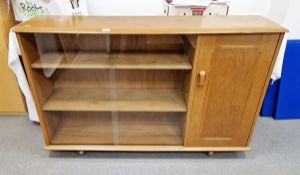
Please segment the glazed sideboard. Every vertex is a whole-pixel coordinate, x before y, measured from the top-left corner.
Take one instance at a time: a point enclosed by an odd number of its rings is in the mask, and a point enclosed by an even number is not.
[[[45,141],[45,149],[53,151],[115,151],[158,151],[169,152],[184,151],[188,152],[201,151],[212,153],[219,151],[245,151],[250,149],[251,139],[272,71],[286,29],[263,17],[253,16],[165,17],[82,17],[45,16],[34,18],[18,25],[14,28],[20,45],[24,65],[39,117]]]

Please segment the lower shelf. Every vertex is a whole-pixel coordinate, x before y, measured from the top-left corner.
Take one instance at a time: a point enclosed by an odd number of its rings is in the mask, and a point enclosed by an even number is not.
[[[183,94],[179,90],[171,89],[61,89],[53,89],[53,92],[44,104],[42,109],[45,111],[141,111],[145,112],[149,111],[158,112],[186,112],[187,110]]]
[[[81,145],[79,144],[88,145],[183,145],[183,140],[181,127],[182,125],[183,113],[114,113],[116,114],[108,113],[90,112],[86,113],[82,112],[63,112],[55,114],[59,117],[59,123],[57,126],[54,136],[51,141],[51,144],[56,145]]]

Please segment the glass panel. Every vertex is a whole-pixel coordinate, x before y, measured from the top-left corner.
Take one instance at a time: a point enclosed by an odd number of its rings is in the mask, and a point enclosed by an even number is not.
[[[31,67],[38,73],[37,82],[48,88],[38,88],[47,126],[51,140],[51,144],[94,144],[101,145],[106,144],[113,145],[183,145],[184,127],[186,116],[189,87],[186,86],[190,80],[192,65],[197,36],[191,35],[96,35],[72,34],[35,34],[34,37],[39,57],[32,61]]]

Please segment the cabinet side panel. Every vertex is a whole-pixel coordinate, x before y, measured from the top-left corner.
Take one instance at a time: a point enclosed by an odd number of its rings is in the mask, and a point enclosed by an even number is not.
[[[269,81],[271,77],[272,71],[273,73],[274,66],[276,62],[278,55],[278,54],[280,50],[283,39],[285,34],[283,33],[281,33],[278,38],[276,48],[276,50],[274,50],[273,59],[272,58],[272,63],[269,68],[269,71],[264,83],[264,87],[262,92],[261,95],[260,99],[259,104],[257,107],[255,117],[252,124],[250,133],[248,138],[247,145],[249,147],[251,142],[254,131],[256,124],[257,121],[259,117],[259,113],[261,109],[264,99],[265,96],[269,85]],[[267,47],[269,46],[265,45],[263,46]]]
[[[194,91],[195,87],[194,84],[196,83],[197,69],[197,62],[199,61],[198,56],[200,53],[200,48],[201,36],[197,35],[196,35],[193,41],[194,45],[194,47],[192,52],[192,47],[190,47],[186,50],[189,57],[191,64],[192,62],[193,67],[192,71],[189,72],[186,77],[184,87],[184,91],[186,94],[186,102],[188,110],[187,111],[185,119],[183,122],[184,136],[184,145],[187,146],[190,140],[190,136],[192,131],[190,130],[191,124],[191,120],[193,120],[192,116],[193,116],[192,112],[193,100],[195,89]],[[187,38],[186,42],[186,46],[187,45],[193,46],[193,44],[190,43],[192,42],[187,43],[189,41],[187,36],[186,38]]]
[[[41,71],[31,69],[31,65],[35,60],[39,58],[39,56],[34,36],[34,34],[17,34],[18,41],[20,46],[20,49],[22,54],[22,58],[27,76],[32,94],[34,99],[41,126],[43,132],[46,145],[49,145],[49,137],[51,138],[52,137],[51,133],[54,133],[53,128],[49,124],[54,123],[50,121],[47,128],[46,121],[47,123],[47,121],[43,114],[42,107],[43,102],[47,99],[48,95],[52,92],[53,88],[53,83],[48,79],[44,77]],[[52,120],[51,118],[48,119]]]
[[[198,35],[186,35],[182,37],[185,45],[185,54],[188,58],[193,67],[192,71],[188,71],[184,76],[184,80],[183,83],[182,88],[184,95],[185,101],[188,109],[190,108],[191,104],[191,100],[192,94],[191,92],[193,92],[191,85],[193,79],[194,71],[195,59],[197,52],[197,47]],[[188,110],[184,117],[182,119],[182,130],[184,141],[185,142],[187,138],[188,134],[187,136],[186,132],[188,128],[188,123],[189,118],[190,110]]]

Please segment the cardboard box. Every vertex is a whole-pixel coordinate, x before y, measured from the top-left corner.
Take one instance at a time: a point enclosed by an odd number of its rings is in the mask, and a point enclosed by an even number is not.
[[[223,1],[219,1],[199,0],[171,0],[173,1],[167,0],[163,0],[164,12],[165,16],[193,16],[214,15],[226,15],[228,14],[229,6],[227,2]]]

